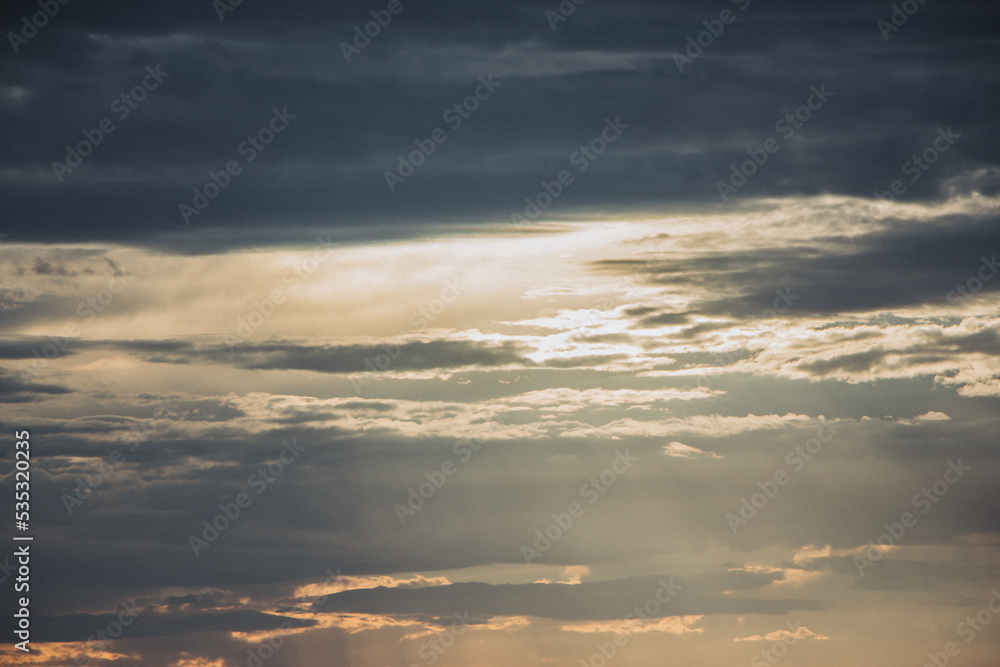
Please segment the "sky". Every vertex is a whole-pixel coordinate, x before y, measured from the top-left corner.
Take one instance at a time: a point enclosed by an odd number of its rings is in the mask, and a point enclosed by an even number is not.
[[[667,3],[639,0],[284,2],[215,0],[145,3],[42,0],[5,3],[0,14],[0,468],[3,664],[84,667],[437,667],[719,665],[994,667],[1000,660],[1000,290],[1000,142],[995,107],[1000,95],[1000,6],[969,1],[799,3],[761,0]]]

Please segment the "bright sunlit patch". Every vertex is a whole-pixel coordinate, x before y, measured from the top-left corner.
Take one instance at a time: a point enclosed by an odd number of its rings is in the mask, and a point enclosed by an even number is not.
[[[920,415],[914,418],[914,421],[948,421],[952,418],[943,412],[936,411],[931,411]]]
[[[58,665],[72,665],[81,664],[85,657],[92,660],[121,661],[138,661],[140,656],[108,650],[95,650],[93,642],[36,642],[32,641],[30,645],[31,651],[26,653],[10,646],[0,646],[0,660],[9,665],[37,665],[47,667]]]
[[[720,459],[724,457],[714,452],[706,452],[679,442],[674,441],[666,444],[662,446],[662,453],[667,456],[681,458],[697,458],[702,457]]]
[[[170,664],[170,667],[227,667],[227,662],[225,659],[221,658],[214,660],[202,657],[190,658],[184,657]]]
[[[756,635],[745,637],[737,637],[732,640],[736,642],[778,641],[791,638],[803,639],[826,640],[830,638],[814,632],[803,626],[793,632],[786,630],[778,630],[762,635]]]
[[[333,582],[317,584],[310,584],[297,588],[293,594],[293,598],[305,598],[336,594],[346,590],[368,589],[380,587],[391,588],[420,588],[449,585],[451,582],[444,576],[427,577],[419,573],[409,578],[399,578],[385,575],[379,576],[352,576],[342,575],[334,578]]]
[[[684,616],[670,616],[657,619],[653,621],[645,621],[640,619],[564,624],[560,626],[563,631],[582,633],[615,634],[623,634],[627,635],[643,633],[658,632],[681,635],[702,633],[706,630],[694,626],[703,619],[704,615],[686,615]]]

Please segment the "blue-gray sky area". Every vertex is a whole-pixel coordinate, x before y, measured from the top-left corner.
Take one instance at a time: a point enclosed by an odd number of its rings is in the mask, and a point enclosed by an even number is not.
[[[281,3],[223,0],[141,3],[44,0],[3,5],[0,23],[0,386],[2,535],[31,535],[29,588],[19,589],[15,541],[0,553],[0,582],[7,619],[30,598],[30,651],[6,622],[0,650],[4,664],[181,667],[621,665],[995,666],[1000,660],[1000,452],[1000,137],[995,106],[1000,97],[1000,6],[982,2],[653,2],[649,1]],[[15,525],[16,452],[30,448],[30,527]]]

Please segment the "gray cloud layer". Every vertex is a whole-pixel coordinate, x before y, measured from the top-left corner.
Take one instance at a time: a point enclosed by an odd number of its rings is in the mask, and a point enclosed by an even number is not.
[[[860,2],[816,7],[784,2],[752,2],[682,74],[672,60],[719,10],[694,3],[629,2],[582,7],[553,33],[545,17],[546,3],[410,5],[349,64],[338,46],[369,18],[367,8],[293,2],[274,8],[246,2],[220,22],[206,2],[172,4],[169,12],[123,3],[66,7],[38,36],[0,64],[0,117],[6,130],[0,143],[5,180],[0,197],[19,240],[131,239],[147,243],[172,242],[191,251],[299,237],[276,226],[350,226],[403,221],[415,231],[426,222],[505,220],[566,167],[571,153],[601,132],[605,118],[620,116],[630,127],[550,209],[557,215],[580,209],[668,208],[683,202],[719,202],[716,183],[770,135],[783,145],[738,196],[844,193],[869,196],[904,178],[908,198],[937,197],[945,180],[997,164],[998,140],[978,106],[998,93],[991,30],[997,12],[983,2],[931,3],[886,42],[875,25],[891,8]],[[287,108],[296,118],[188,227],[177,208],[237,154],[237,145],[268,122],[274,108]],[[493,73],[501,85],[395,193],[389,193],[383,174],[437,127],[449,127],[442,113],[474,91],[478,76]],[[107,116],[116,126],[79,168],[57,181],[51,165]],[[900,169],[950,125],[962,138],[914,183]],[[170,73],[126,119],[111,110],[112,99],[141,82],[150,64]],[[812,86],[824,84],[834,95],[787,141],[774,124],[807,101]],[[4,28],[15,29],[20,13],[11,11]],[[214,227],[224,234],[193,234]]]

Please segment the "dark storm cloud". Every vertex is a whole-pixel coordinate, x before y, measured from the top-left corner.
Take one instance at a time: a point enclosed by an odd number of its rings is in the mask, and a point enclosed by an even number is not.
[[[532,363],[521,356],[528,350],[509,342],[498,344],[466,341],[436,340],[408,342],[398,345],[368,346],[362,345],[314,346],[289,342],[269,343],[243,343],[231,349],[224,346],[208,348],[181,341],[170,342],[150,341],[112,341],[100,343],[103,347],[123,349],[137,353],[149,361],[186,364],[197,358],[207,362],[225,364],[252,370],[306,370],[323,373],[362,373],[380,369],[367,367],[364,360],[379,357],[388,357],[391,370],[425,370],[472,366],[484,367]]]
[[[550,359],[545,362],[546,366],[552,368],[587,368],[609,363],[626,358],[628,355],[620,354],[610,354],[606,355],[589,355],[559,359]]]
[[[8,372],[0,369],[0,397],[5,402],[22,402],[40,400],[41,395],[50,395],[71,393],[70,389],[56,385],[26,381],[22,378],[16,377]]]
[[[491,367],[513,364],[529,366],[535,364],[524,357],[530,348],[512,342],[494,343],[454,340],[411,341],[397,345],[391,342],[377,346],[355,345],[312,345],[289,342],[260,343],[244,342],[231,348],[223,345],[206,345],[184,340],[95,340],[66,339],[65,354],[74,354],[89,350],[124,351],[135,355],[148,362],[186,365],[198,361],[228,365],[249,370],[306,370],[323,373],[360,373],[377,371],[381,368],[367,366],[364,361],[382,357],[390,359],[390,369],[398,371],[444,369],[470,366]],[[0,359],[30,359],[51,340],[39,337],[0,338]],[[591,359],[572,362],[571,366],[590,364]]]
[[[722,596],[727,587],[718,585],[724,581],[732,584],[732,589],[744,591],[765,586],[780,576],[745,573],[702,575],[672,581],[681,590],[675,591],[670,578],[653,576],[566,585],[558,584],[492,585],[478,583],[462,583],[445,586],[410,589],[400,588],[380,588],[345,591],[331,596],[324,608],[333,611],[395,615],[450,616],[456,612],[468,612],[472,617],[487,618],[498,616],[525,615],[569,621],[593,621],[622,619],[635,605],[641,605],[666,584],[674,595],[653,617],[702,614],[730,614],[749,613],[782,614],[796,610],[821,609],[823,605],[817,600],[787,599],[758,599]]]
[[[36,38],[0,63],[0,153],[7,178],[0,191],[15,240],[111,239],[173,244],[191,251],[290,239],[290,225],[337,227],[392,222],[419,223],[507,219],[568,163],[571,152],[598,135],[606,118],[619,116],[630,128],[560,197],[552,214],[590,208],[665,208],[681,202],[719,202],[716,182],[729,177],[730,165],[746,159],[745,150],[776,134],[775,122],[805,102],[812,85],[825,84],[834,95],[765,165],[739,196],[836,192],[870,196],[900,176],[901,165],[933,140],[939,126],[953,126],[963,137],[909,191],[915,199],[938,195],[940,183],[963,172],[995,165],[1000,149],[990,116],[974,100],[996,96],[994,9],[981,3],[930,3],[886,43],[875,25],[891,8],[862,2],[817,7],[755,0],[682,75],[671,58],[727,4],[589,3],[553,32],[544,16],[551,3],[410,4],[349,64],[339,49],[376,6],[244,3],[219,22],[209,2],[185,2],[167,9],[123,3],[67,5]],[[236,155],[239,142],[266,125],[274,107],[285,108],[296,118],[188,227],[177,207]],[[493,73],[501,86],[392,194],[382,174],[444,122],[442,112],[474,91],[477,77]],[[107,116],[116,127],[81,165],[58,182],[51,164]],[[142,82],[147,66],[158,65],[169,74],[128,117],[120,120],[110,108],[113,99]],[[211,245],[193,241],[192,231],[228,230]],[[5,30],[17,29],[20,13],[7,13]]]
[[[203,437],[174,435],[169,424],[152,432],[70,517],[60,497],[76,488],[80,474],[95,472],[94,464],[70,463],[69,457],[103,457],[110,446],[94,435],[122,426],[111,419],[89,421],[97,430],[87,440],[32,431],[45,448],[33,464],[34,517],[48,546],[32,563],[45,575],[32,583],[43,614],[60,614],[83,599],[108,602],[164,587],[287,587],[298,581],[320,580],[327,568],[342,567],[345,574],[414,572],[523,561],[519,548],[578,495],[579,484],[606,467],[613,455],[604,442],[577,438],[485,439],[475,457],[403,527],[391,508],[453,455],[453,441],[375,433],[353,434],[339,429],[277,428],[259,432],[223,424]],[[682,442],[726,457],[703,467],[660,455],[661,439],[625,438],[615,444],[641,457],[642,467],[628,472],[542,559],[546,563],[615,562],[685,549],[708,538],[743,549],[811,543],[853,547],[879,535],[882,521],[896,521],[915,493],[941,476],[947,458],[958,456],[974,468],[906,537],[906,545],[936,544],[962,534],[994,530],[1000,510],[989,487],[996,474],[995,420],[958,425],[945,422],[848,428],[735,538],[723,517],[778,468],[788,468],[783,455],[813,434],[808,428],[732,433],[681,433]],[[391,592],[354,592],[329,610],[398,614],[451,614],[468,600],[484,615],[519,613],[566,619],[616,619],[655,591],[628,583],[564,593],[562,588],[456,588],[408,597]],[[780,578],[773,573],[724,572],[686,578],[686,597],[667,613],[776,613],[813,607],[796,600],[757,601],[722,597],[721,590],[752,592]],[[275,457],[283,441],[294,437],[306,451],[211,546],[195,557],[187,540],[247,486],[248,476]],[[782,391],[746,387],[766,410],[802,408],[808,383],[775,383]],[[882,411],[905,391],[870,390],[867,410]],[[549,459],[570,454],[580,461],[575,467],[553,468]],[[841,386],[812,389],[824,401],[847,389]],[[393,546],[359,552],[342,545],[357,543]],[[0,483],[0,494],[13,494],[13,475]],[[351,402],[352,411],[391,403]],[[115,544],[115,567],[108,568],[107,544]]]
[[[886,230],[856,238],[853,245],[834,239],[817,239],[815,244],[725,252],[699,251],[690,256],[656,261],[624,259],[598,262],[597,270],[621,273],[638,273],[649,283],[667,286],[695,285],[719,295],[693,304],[690,313],[743,317],[764,315],[776,301],[784,317],[831,315],[931,304],[957,304],[982,292],[994,292],[1000,284],[997,254],[1000,249],[1000,218],[993,216],[946,216],[927,222],[896,220]],[[668,325],[682,323],[685,313],[663,312],[654,314],[633,310],[640,326]],[[985,332],[958,346],[963,351],[997,352],[995,335]],[[845,367],[866,367],[878,359],[878,351],[843,360]],[[683,330],[679,336],[689,337],[729,325],[707,323]],[[790,297],[782,302],[781,293]]]
[[[0,359],[32,359],[37,356],[41,356],[39,351],[54,341],[50,338],[26,336],[18,336],[0,339]],[[64,354],[73,354],[76,352],[70,348],[60,351]]]
[[[854,585],[864,589],[886,591],[926,591],[939,592],[958,583],[995,580],[1000,571],[996,566],[988,564],[909,560],[881,560],[871,567],[864,567],[862,575],[855,560],[848,556],[812,558],[800,564],[788,566],[809,571],[826,571],[855,578]]]
[[[156,432],[70,517],[59,498],[76,487],[80,471],[93,473],[92,466],[69,468],[59,457],[94,454],[83,442],[72,451],[48,436],[50,452],[35,464],[51,474],[36,481],[37,521],[48,527],[47,542],[54,545],[42,586],[45,598],[58,605],[77,588],[103,584],[113,590],[162,586],[235,586],[298,581],[339,565],[349,574],[427,571],[500,562],[524,562],[519,548],[578,495],[579,484],[606,467],[614,454],[599,444],[575,438],[482,441],[481,448],[437,496],[401,526],[393,509],[425,475],[455,457],[451,441],[370,435],[363,438],[336,430],[273,430],[258,434],[232,428],[226,437],[178,439]],[[924,426],[883,426],[866,436],[850,426],[735,538],[723,517],[777,469],[790,470],[784,454],[806,441],[815,428],[725,435],[679,435],[684,442],[726,457],[703,468],[660,455],[661,442],[633,437],[618,443],[644,460],[643,468],[628,472],[540,561],[548,563],[613,562],[674,549],[707,536],[743,548],[810,543],[852,547],[878,535],[882,521],[895,521],[914,495],[942,476],[950,456],[973,468],[907,536],[906,544],[934,543],[965,533],[993,530],[998,508],[988,489],[997,454],[989,448],[992,423],[961,427],[935,424]],[[248,477],[276,456],[283,441],[294,437],[304,451],[226,533],[195,557],[187,540],[248,485]],[[743,590],[748,582],[767,583],[767,579],[729,573],[701,583],[723,590]],[[335,546],[345,540],[393,544],[392,550],[359,555]],[[106,573],[102,544],[115,542],[120,565]],[[573,468],[554,469],[548,460],[571,454],[581,462]],[[633,531],[642,529],[626,544],[610,536],[620,530]],[[970,444],[958,449],[949,444],[958,438]],[[849,499],[842,496],[844,483],[854,490]],[[843,482],[828,485],[833,470]],[[0,491],[11,492],[9,479]],[[432,527],[450,526],[444,534]],[[885,474],[872,476],[873,466]]]
[[[365,346],[330,346],[316,347],[282,344],[256,344],[245,351],[238,347],[235,355],[238,365],[250,369],[293,369],[332,373],[345,373],[371,371],[364,364],[365,358],[383,355],[390,356],[391,368],[401,370],[424,370],[440,368],[471,366],[500,366],[508,364],[530,364],[522,355],[526,350],[514,343],[493,344],[474,342],[440,340],[424,342],[410,342],[397,346],[396,356],[391,356],[388,349],[381,347],[370,348]]]
[[[280,629],[286,623],[285,627],[310,627],[316,625],[315,621],[285,617],[248,610],[211,614],[162,615],[156,614],[143,614],[141,609],[136,609],[134,621],[126,628],[128,639],[165,636],[183,636],[203,633],[250,632]],[[54,617],[43,616],[33,619],[35,625],[32,639],[44,642],[85,642],[99,630],[107,628],[110,623],[118,622],[120,614],[76,614]]]

